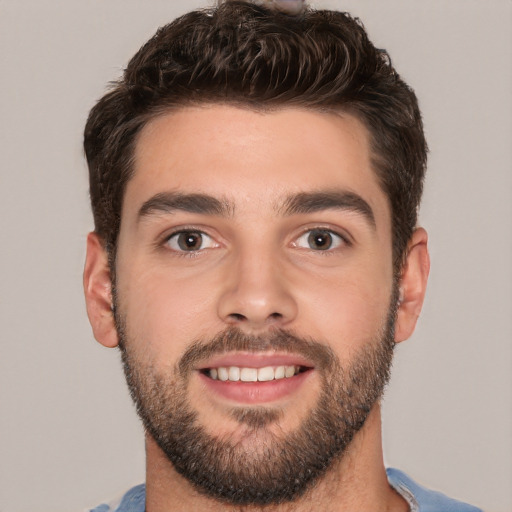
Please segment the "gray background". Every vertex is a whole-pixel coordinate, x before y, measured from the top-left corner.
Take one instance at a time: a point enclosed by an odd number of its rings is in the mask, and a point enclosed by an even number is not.
[[[89,109],[129,58],[157,27],[204,1],[139,0],[0,0],[0,291],[1,350],[0,355],[0,509],[4,512],[75,512],[116,496],[145,477],[142,432],[126,391],[116,350],[106,350],[94,341],[85,315],[81,278],[86,233],[92,228],[85,168],[81,151],[82,129]],[[347,0],[316,3],[318,7],[345,9],[362,18],[375,44],[388,49],[398,70],[415,89],[422,105],[431,155],[421,222],[429,230],[433,265],[427,298],[420,324],[412,339],[400,345],[384,409],[384,435],[386,463],[410,472],[420,482],[496,512],[511,511],[512,453],[512,314],[512,172],[512,2],[508,0]]]

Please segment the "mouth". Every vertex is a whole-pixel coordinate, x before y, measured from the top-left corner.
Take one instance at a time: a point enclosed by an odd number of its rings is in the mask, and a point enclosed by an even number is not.
[[[285,398],[296,392],[314,371],[314,366],[301,358],[288,355],[271,355],[249,354],[224,356],[199,369],[199,373],[204,385],[216,395],[233,402],[248,404],[270,402]]]
[[[288,379],[311,369],[305,366],[295,365],[282,365],[277,367],[267,366],[258,368],[248,367],[231,366],[227,367],[221,366],[213,368],[201,369],[201,373],[213,380],[236,382],[267,382],[275,380]]]

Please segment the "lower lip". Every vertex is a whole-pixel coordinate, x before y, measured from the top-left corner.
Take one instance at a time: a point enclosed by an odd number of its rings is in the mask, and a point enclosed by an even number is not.
[[[304,382],[310,378],[313,370],[308,370],[292,377],[263,382],[256,382],[226,381],[214,380],[202,373],[199,376],[203,384],[211,391],[225,399],[239,403],[250,404],[258,404],[276,401],[287,397],[297,392]]]

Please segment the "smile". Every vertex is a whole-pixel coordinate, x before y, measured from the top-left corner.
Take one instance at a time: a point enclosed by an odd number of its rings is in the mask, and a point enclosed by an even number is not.
[[[275,367],[269,366],[258,368],[233,366],[227,367],[222,366],[205,370],[205,374],[214,380],[237,382],[265,382],[284,379],[292,377],[303,371],[303,367],[295,365],[285,365]]]

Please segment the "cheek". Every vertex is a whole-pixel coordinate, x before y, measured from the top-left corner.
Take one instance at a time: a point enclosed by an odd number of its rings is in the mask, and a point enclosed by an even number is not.
[[[157,352],[161,358],[174,360],[181,355],[191,342],[217,332],[212,330],[212,314],[213,302],[211,277],[198,275],[194,279],[181,277],[172,269],[158,270],[133,263],[130,267],[131,271],[126,279],[119,279],[118,290],[120,311],[125,317],[130,338],[144,343],[145,349]],[[119,271],[120,276],[127,275]]]
[[[361,265],[310,281],[307,287],[309,293],[301,293],[301,301],[304,326],[312,336],[317,336],[322,339],[341,349],[345,353],[349,354],[354,350],[379,336],[387,319],[392,291],[392,272],[380,266],[369,267],[365,265]],[[339,354],[342,359],[344,354]]]

